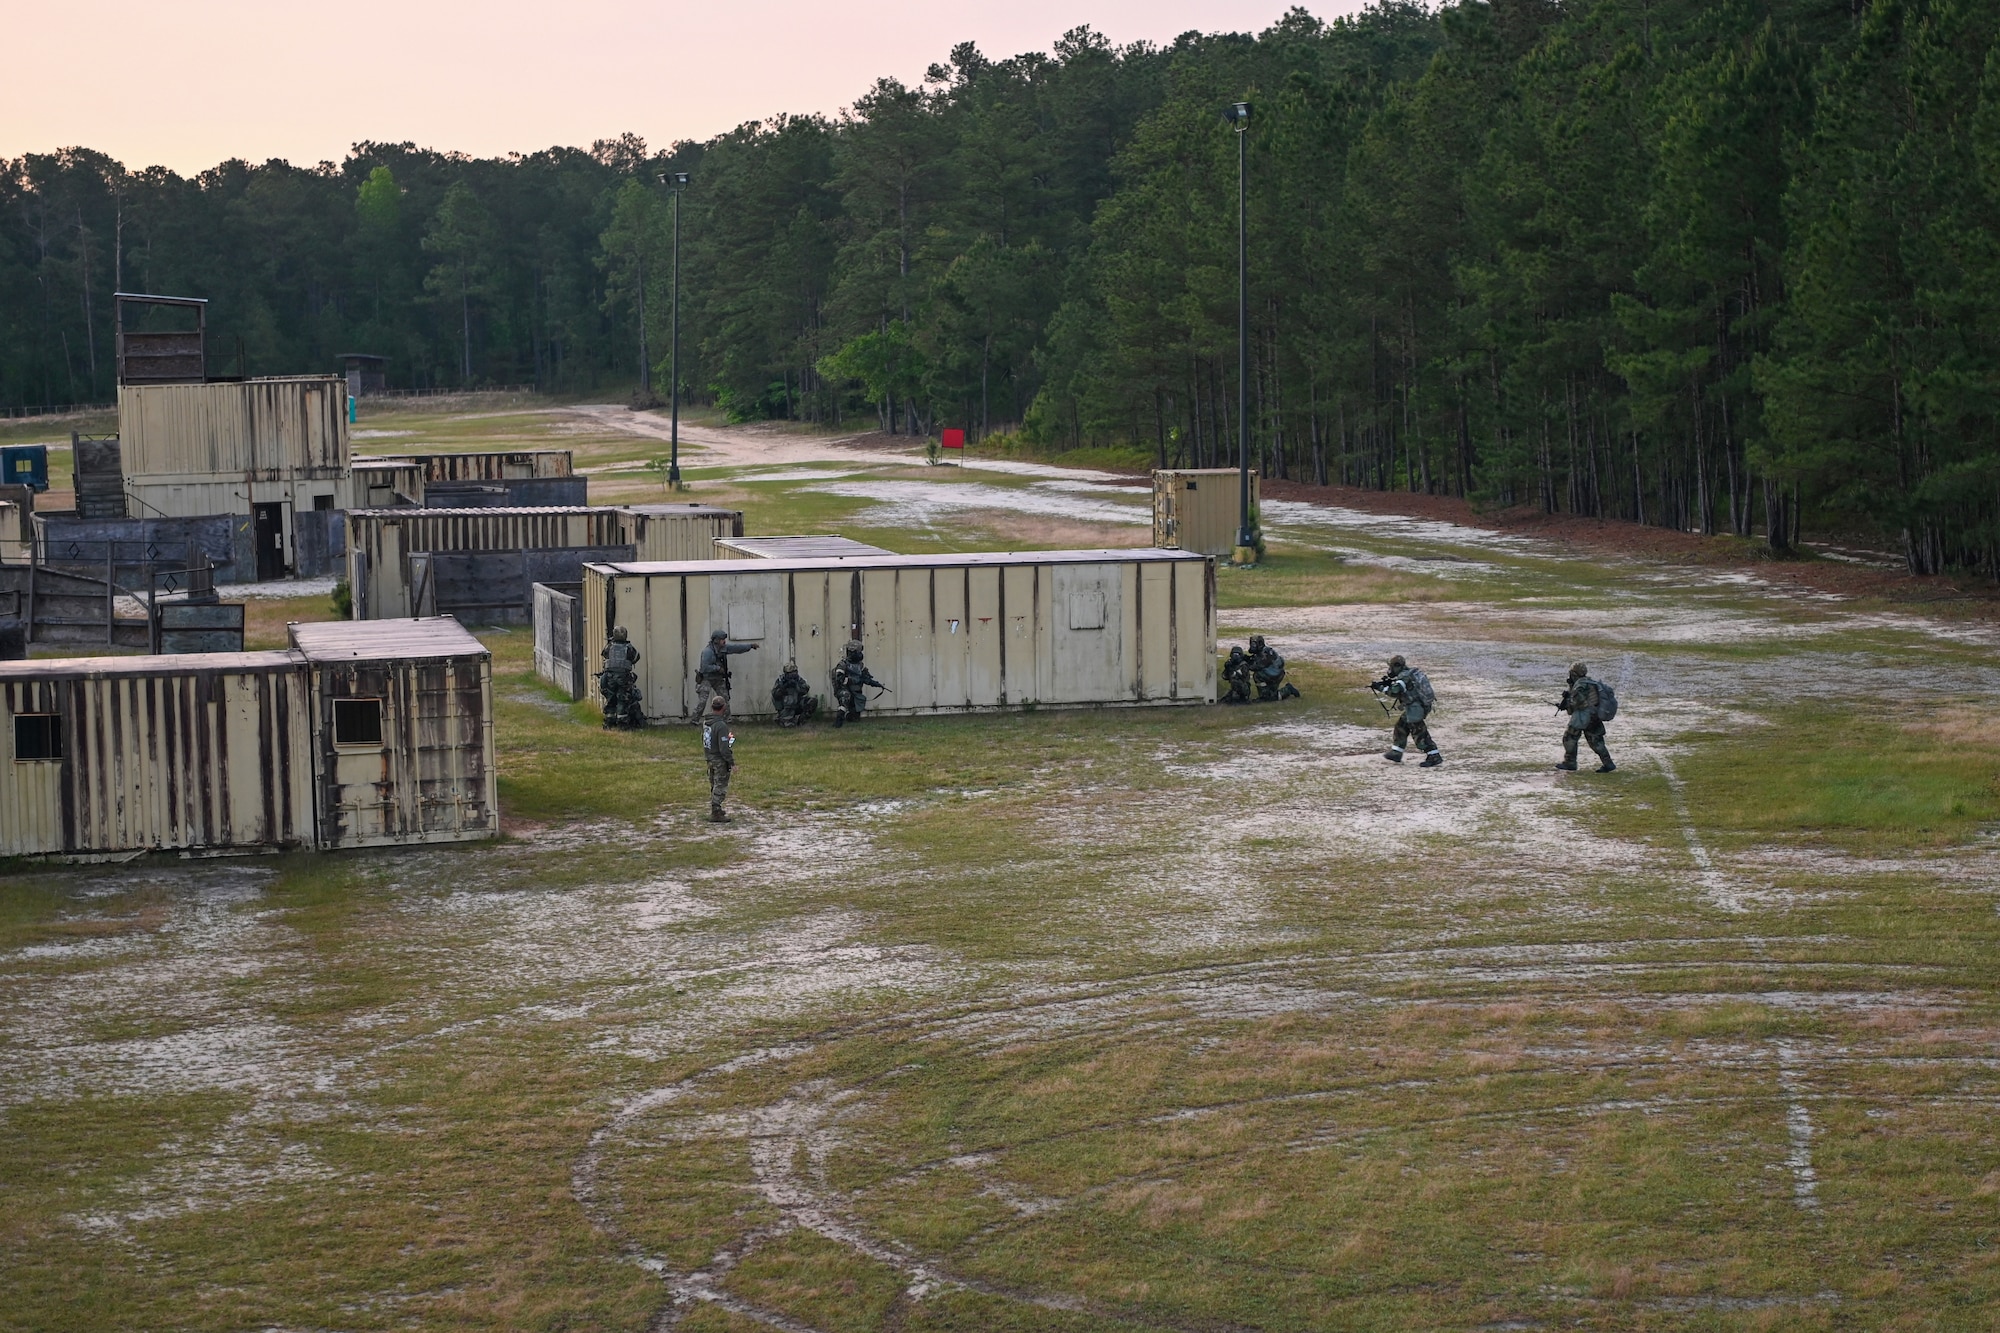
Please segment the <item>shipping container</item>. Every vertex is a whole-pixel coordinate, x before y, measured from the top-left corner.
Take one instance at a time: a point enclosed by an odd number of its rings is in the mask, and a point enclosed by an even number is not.
[[[204,383],[126,384],[119,388],[119,438],[122,468],[127,482],[278,481],[297,479],[337,480],[346,478],[350,464],[345,382],[339,376],[319,375]],[[232,512],[211,508],[201,513]]]
[[[1233,551],[1240,523],[1240,475],[1237,469],[1156,470],[1153,475],[1153,545],[1158,548],[1183,550],[1210,556],[1229,556]],[[1259,478],[1255,471],[1250,473],[1250,496],[1253,512],[1259,501]]]
[[[703,560],[717,558],[715,540],[742,536],[744,532],[743,515],[738,511],[691,503],[687,504],[650,504],[622,506],[620,512],[625,515],[623,541],[635,546],[637,559],[649,561]]]
[[[318,846],[329,848],[460,841],[497,836],[499,818],[492,728],[493,712],[490,653],[469,633],[449,617],[356,623],[295,624],[290,628],[293,645],[304,661],[310,688]]]
[[[397,618],[414,615],[425,600],[424,577],[431,572],[430,562],[412,558],[435,552],[513,552],[566,549],[598,551],[629,548],[622,511],[605,507],[437,509],[398,508],[348,511],[346,517],[346,560],[356,620]],[[560,574],[538,569],[532,581],[562,580]],[[527,618],[528,585],[522,584],[516,598]],[[448,609],[437,601],[433,582],[430,603],[438,612]]]
[[[11,749],[0,769],[0,855],[117,856],[148,851],[208,852],[457,841],[498,832],[491,727],[490,658],[482,645],[453,621],[293,626],[293,647],[285,651],[37,660],[0,663],[0,736]]]
[[[829,687],[831,668],[850,638],[861,639],[870,669],[892,689],[872,706],[884,714],[915,714],[1030,706],[1090,706],[1213,702],[1216,683],[1214,565],[1206,556],[1164,550],[1090,550],[716,562],[641,562],[584,566],[584,647],[592,661],[614,625],[624,625],[641,655],[638,672],[646,714],[657,721],[688,717],[694,696],[693,670],[712,629],[760,648],[733,663],[740,680],[733,703],[742,717],[771,713],[767,687],[789,659],[818,690]]]
[[[837,535],[801,535],[795,536],[744,537],[717,538],[715,542],[717,557],[723,559],[789,559],[867,557],[891,555],[890,551]]]

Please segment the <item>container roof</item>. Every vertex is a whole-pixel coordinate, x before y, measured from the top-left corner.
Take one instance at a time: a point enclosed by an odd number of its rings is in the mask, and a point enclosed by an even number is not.
[[[441,617],[308,623],[293,623],[289,628],[293,644],[307,662],[398,659],[430,659],[486,655],[487,649],[453,617]]]
[[[765,559],[833,558],[863,556],[887,556],[895,553],[841,536],[830,535],[769,536],[716,539],[717,545],[735,551]]]
[[[736,562],[718,562],[713,560],[675,561],[594,562],[584,567],[614,577],[660,575],[766,573],[848,568],[900,569],[1119,563],[1206,562],[1210,557],[1190,552],[1149,547],[1087,550],[949,553],[929,555],[887,555],[871,557],[776,559],[760,561],[753,569]]]
[[[275,650],[231,653],[140,655],[31,659],[0,662],[0,680],[34,680],[101,677],[150,677],[188,674],[198,672],[251,673],[294,669],[303,659],[292,651]]]
[[[737,516],[741,511],[715,506],[689,502],[680,504],[629,504],[616,507],[625,511],[646,516],[670,517],[696,515],[705,516]]]
[[[345,511],[349,517],[402,519],[424,517],[491,516],[536,515],[543,516],[617,512],[613,508],[601,506],[477,507],[455,508],[415,506],[396,506],[379,508],[358,508]]]

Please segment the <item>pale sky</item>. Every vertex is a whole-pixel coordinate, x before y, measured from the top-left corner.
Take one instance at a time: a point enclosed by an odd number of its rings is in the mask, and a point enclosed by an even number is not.
[[[5,6],[6,74],[0,81],[0,157],[77,145],[103,150],[133,169],[158,163],[188,174],[229,158],[339,161],[356,140],[404,141],[485,156],[638,133],[655,146],[705,137],[779,111],[835,113],[883,74],[915,82],[958,41],[973,40],[991,58],[1049,48],[1065,29],[1087,23],[1120,45],[1140,38],[1165,43],[1183,31],[1260,31],[1283,15],[1287,0],[932,0],[569,0],[403,0],[302,4],[292,0],[64,0]],[[1361,0],[1311,0],[1302,6],[1325,19],[1361,9]]]

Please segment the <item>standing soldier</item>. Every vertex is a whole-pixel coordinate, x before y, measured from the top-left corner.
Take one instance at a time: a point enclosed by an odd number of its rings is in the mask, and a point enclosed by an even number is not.
[[[863,692],[863,686],[872,686],[885,691],[889,689],[873,676],[863,662],[863,644],[858,640],[849,640],[844,655],[832,668],[833,693],[835,705],[834,727],[838,728],[848,721],[861,719],[867,701]]]
[[[778,724],[782,727],[795,727],[817,716],[820,701],[811,694],[808,683],[797,671],[795,661],[788,661],[772,689],[771,697]]]
[[[613,629],[610,641],[602,652],[604,666],[598,677],[606,727],[629,729],[644,726],[645,718],[634,669],[640,658],[637,650],[630,645],[626,628],[619,626]]]
[[[1576,661],[1569,669],[1567,687],[1556,707],[1570,715],[1563,738],[1564,760],[1555,766],[1560,771],[1576,772],[1579,740],[1585,741],[1601,761],[1597,771],[1608,773],[1616,769],[1605,740],[1605,723],[1615,717],[1617,710],[1616,694],[1611,687],[1588,677],[1586,663]]]
[[[730,672],[727,660],[729,656],[755,650],[756,644],[729,644],[726,630],[713,630],[699,660],[696,679],[695,718],[705,720],[711,697],[719,696],[726,702],[730,697]]]
[[[711,697],[702,721],[703,747],[709,779],[711,801],[710,820],[717,823],[730,822],[723,805],[733,771],[733,733],[730,729],[727,699],[720,695]]]
[[[1429,768],[1441,765],[1444,761],[1428,730],[1426,719],[1435,706],[1436,696],[1425,672],[1409,667],[1404,656],[1396,655],[1389,660],[1385,676],[1369,686],[1386,701],[1392,700],[1401,705],[1393,731],[1392,747],[1384,753],[1384,758],[1394,763],[1402,763],[1406,744],[1413,740],[1426,754],[1421,766]]]

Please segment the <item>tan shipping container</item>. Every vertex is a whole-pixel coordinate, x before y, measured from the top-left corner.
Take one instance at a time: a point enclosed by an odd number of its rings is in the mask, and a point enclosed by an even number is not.
[[[11,749],[0,766],[0,855],[113,856],[137,852],[320,848],[454,841],[493,836],[498,831],[489,653],[453,620],[294,625],[287,651],[0,662],[0,735]]]
[[[744,526],[742,512],[691,503],[687,504],[651,504],[622,506],[619,512],[625,514],[623,542],[635,546],[638,559],[646,561],[677,561],[717,559],[716,540],[743,536]]]
[[[1205,469],[1159,470],[1153,473],[1153,545],[1158,548],[1183,550],[1211,556],[1229,556],[1234,549],[1240,518],[1240,477],[1237,469]],[[1253,512],[1259,501],[1259,478],[1255,471],[1249,474]]]
[[[738,676],[733,705],[742,717],[770,714],[769,685],[789,659],[819,691],[829,688],[831,668],[851,636],[862,640],[871,670],[893,689],[871,705],[885,714],[918,714],[1029,706],[1150,705],[1213,702],[1216,688],[1214,565],[1208,558],[1181,552],[1142,549],[748,561],[593,564],[584,566],[585,650],[593,667],[613,625],[625,625],[641,655],[638,671],[646,713],[656,721],[687,717],[693,703],[695,666],[712,628],[760,648],[731,662]]]
[[[345,381],[337,376],[297,376],[231,382],[122,385],[119,389],[119,438],[125,478],[195,482],[206,480],[274,481],[301,479],[344,480],[350,464]]]
[[[543,550],[573,548],[598,548],[630,544],[623,534],[623,512],[605,507],[556,507],[441,509],[397,508],[347,511],[346,519],[346,558],[356,620],[406,617],[416,612],[418,569],[413,568],[410,556],[438,552]]]
[[[892,555],[890,551],[837,535],[798,535],[718,538],[715,543],[717,557],[723,559],[790,559],[870,557]]]

